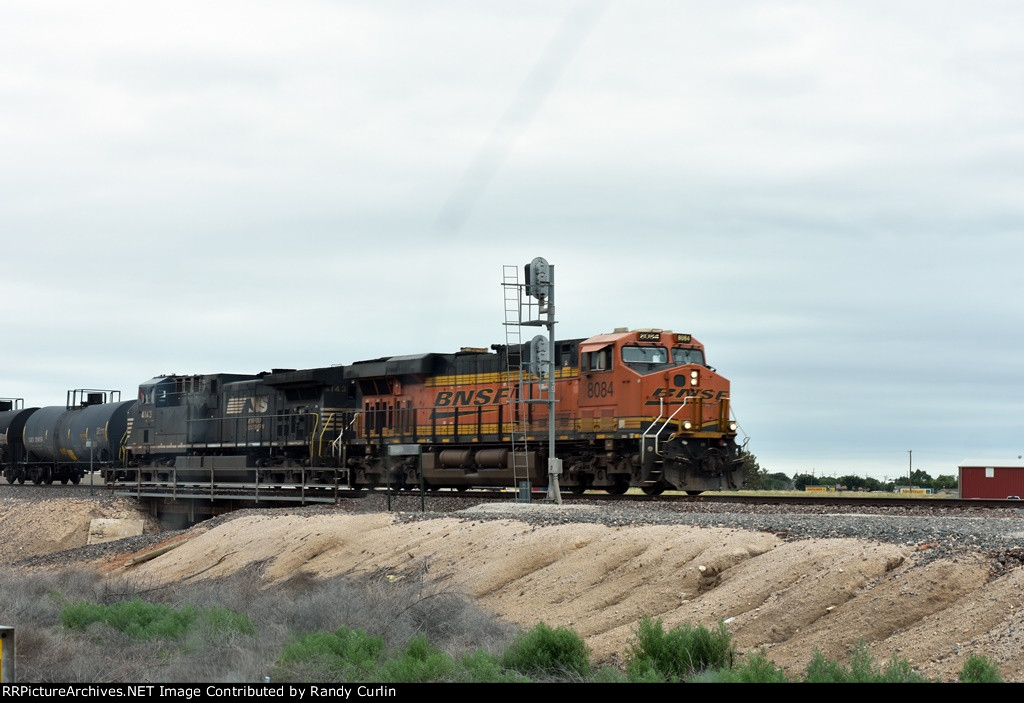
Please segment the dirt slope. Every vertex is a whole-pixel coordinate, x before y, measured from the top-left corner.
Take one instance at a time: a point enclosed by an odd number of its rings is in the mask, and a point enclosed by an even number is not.
[[[661,617],[668,626],[686,623],[713,625],[725,619],[741,651],[764,647],[772,660],[793,672],[802,671],[814,649],[841,658],[862,637],[881,662],[895,654],[911,660],[925,676],[952,681],[970,653],[996,657],[1006,680],[1022,681],[1024,571],[1019,569],[990,582],[986,563],[979,559],[939,560],[920,566],[911,548],[846,539],[785,542],[767,533],[671,526],[608,527],[591,523],[537,527],[520,521],[442,519],[406,522],[389,514],[245,515],[210,529],[195,527],[181,546],[150,561],[129,567],[127,571],[154,583],[215,578],[255,565],[268,586],[301,573],[323,577],[388,569],[392,571],[421,570],[505,618],[529,627],[538,621],[570,626],[586,637],[596,660],[621,661],[635,621],[644,614]],[[79,511],[86,531],[90,512],[77,505],[60,510],[60,519],[70,525]],[[14,529],[6,513],[0,515],[0,529]]]
[[[0,532],[4,537],[0,542],[0,561],[9,561],[53,553],[87,545],[90,521],[94,519],[117,519],[144,520],[146,534],[160,531],[160,524],[155,518],[140,510],[137,502],[126,500],[65,499],[40,501],[8,498],[0,501]]]

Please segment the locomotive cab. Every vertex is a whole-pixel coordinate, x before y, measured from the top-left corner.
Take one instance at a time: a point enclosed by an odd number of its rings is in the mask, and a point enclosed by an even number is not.
[[[639,483],[646,492],[655,494],[670,486],[696,492],[720,488],[735,488],[741,483],[739,451],[735,441],[737,425],[730,419],[729,382],[706,363],[703,346],[689,335],[658,329],[634,330],[617,329],[614,333],[592,337],[580,345],[580,377],[579,384],[580,430],[593,433],[594,441],[602,439],[613,456],[630,456],[634,475],[630,479],[631,484]]]
[[[174,464],[175,457],[193,450],[196,446],[215,441],[217,428],[215,419],[220,407],[219,398],[225,383],[255,376],[217,374],[213,375],[171,375],[156,377],[140,384],[136,409],[131,418],[126,445],[136,463],[140,462],[155,466],[170,466]]]

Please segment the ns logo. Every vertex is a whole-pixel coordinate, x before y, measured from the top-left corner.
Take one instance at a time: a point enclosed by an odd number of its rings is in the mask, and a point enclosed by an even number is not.
[[[267,395],[259,395],[255,396],[243,396],[230,398],[227,403],[226,413],[230,415],[245,414],[259,414],[266,413],[269,408],[269,400]]]

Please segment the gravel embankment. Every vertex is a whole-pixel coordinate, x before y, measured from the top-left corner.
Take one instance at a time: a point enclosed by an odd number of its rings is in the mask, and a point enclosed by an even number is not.
[[[506,503],[435,494],[428,497],[426,514],[420,512],[420,497],[405,495],[392,497],[392,509],[409,521],[432,518],[472,508],[458,517],[468,520],[512,518],[538,525],[566,524],[576,522],[599,523],[614,527],[672,524],[767,531],[789,540],[816,538],[855,538],[907,545],[920,550],[923,560],[976,552],[991,558],[994,571],[1024,563],[1024,510],[1013,508],[921,511],[883,505],[877,508],[820,506],[738,505],[733,503],[692,503],[576,501],[559,506],[536,502],[528,505],[516,504],[511,497]],[[14,498],[38,500],[89,499],[89,486],[10,486],[0,483],[0,502]],[[386,498],[381,492],[363,497],[345,500],[339,505],[294,506],[286,509],[301,513],[348,512],[376,512],[386,510]],[[139,550],[173,533],[122,540],[111,544],[86,547],[64,554],[64,560],[96,558],[110,552]],[[214,518],[203,524],[208,527],[254,511],[244,510]],[[95,488],[94,500],[112,500],[107,489]],[[52,560],[52,556],[20,562],[27,565]],[[282,509],[269,507],[258,512],[270,512]],[[488,501],[487,508],[473,507]]]

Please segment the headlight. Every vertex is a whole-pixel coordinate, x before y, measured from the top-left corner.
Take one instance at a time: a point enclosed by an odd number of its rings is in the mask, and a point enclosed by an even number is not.
[[[698,381],[698,371],[693,369],[690,373],[690,379],[691,385],[697,385]]]
[[[736,431],[738,426],[736,422],[734,421],[733,421],[729,423],[729,429],[734,432]]]
[[[687,420],[683,422],[683,429],[685,430],[689,430],[693,427],[691,421]]]

